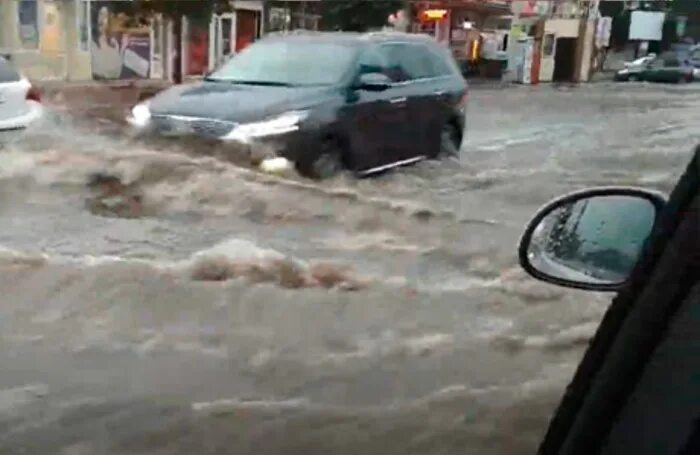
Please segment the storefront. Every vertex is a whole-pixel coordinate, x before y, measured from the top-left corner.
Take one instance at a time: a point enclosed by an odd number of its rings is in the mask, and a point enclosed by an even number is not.
[[[75,39],[69,35],[70,26],[75,24],[75,0],[18,0],[16,1],[0,1],[0,50],[30,77],[46,79],[60,79],[68,77],[71,70],[69,63],[71,53],[78,49]]]
[[[232,54],[241,50],[260,37],[264,30],[264,1],[239,0],[231,2],[230,12],[212,16],[207,13],[184,16],[181,24],[157,14],[140,13],[131,0],[20,0],[12,1],[0,0],[0,52],[13,60],[27,76],[34,79],[97,80],[174,79],[178,73],[186,77],[200,77],[219,65]]]
[[[451,49],[456,59],[463,65],[465,73],[470,73],[478,71],[479,62],[483,61],[483,53],[485,49],[492,53],[488,58],[496,58],[497,53],[503,51],[507,43],[506,35],[510,25],[509,15],[510,11],[509,2],[495,0],[480,2],[465,0],[445,0],[441,1],[424,1],[416,2],[413,6],[413,32],[428,34]]]

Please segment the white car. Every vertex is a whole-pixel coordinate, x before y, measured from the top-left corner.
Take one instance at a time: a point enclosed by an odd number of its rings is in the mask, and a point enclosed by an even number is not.
[[[4,58],[0,56],[0,131],[23,129],[27,127],[42,116],[43,112],[39,91],[24,77]]]
[[[656,57],[656,53],[651,53],[647,55],[637,59],[633,61],[624,62],[624,68],[630,69],[628,68],[640,67],[652,62]]]

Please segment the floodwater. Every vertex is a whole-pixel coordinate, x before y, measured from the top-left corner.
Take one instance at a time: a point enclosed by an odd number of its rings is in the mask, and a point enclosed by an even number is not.
[[[356,180],[346,177],[318,183],[291,176],[268,176],[241,165],[232,152],[199,143],[144,142],[130,139],[108,121],[87,122],[60,113],[22,135],[0,139],[0,454],[454,454],[532,454],[611,296],[564,290],[536,282],[519,271],[514,253],[522,226],[541,204],[566,191],[593,185],[629,184],[669,191],[689,160],[700,115],[699,88],[601,83],[578,87],[520,87],[472,90],[466,143],[459,160],[427,162],[374,179]],[[116,176],[139,201],[133,205],[96,200],[96,189],[85,185],[94,173]]]

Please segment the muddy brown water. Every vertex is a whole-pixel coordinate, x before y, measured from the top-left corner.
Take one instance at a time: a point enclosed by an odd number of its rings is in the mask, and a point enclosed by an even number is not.
[[[266,454],[396,454],[533,454],[561,394],[610,297],[569,291],[534,282],[518,269],[514,251],[523,224],[543,202],[566,191],[599,184],[631,184],[669,191],[690,157],[700,113],[697,87],[600,84],[574,88],[528,87],[474,91],[469,103],[467,140],[459,160],[425,163],[374,179],[356,180],[346,176],[323,182],[261,174],[224,150],[202,143],[132,140],[98,108],[88,122],[61,111],[23,135],[0,136],[0,431],[0,453],[45,454]],[[96,173],[115,176],[140,198],[132,216],[107,216],[87,203],[97,195],[87,181]]]

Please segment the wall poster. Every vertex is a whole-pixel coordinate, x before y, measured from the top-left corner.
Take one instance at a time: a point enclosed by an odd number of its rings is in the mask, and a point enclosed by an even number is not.
[[[90,48],[92,63],[92,73],[94,79],[131,79],[148,78],[150,73],[151,49],[151,25],[149,19],[135,16],[131,2],[109,1],[91,1],[90,5],[91,15],[91,38]]]

